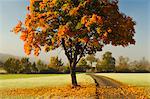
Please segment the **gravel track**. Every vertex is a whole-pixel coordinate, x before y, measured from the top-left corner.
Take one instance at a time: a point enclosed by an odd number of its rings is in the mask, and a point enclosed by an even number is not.
[[[103,76],[96,75],[92,74],[89,74],[95,81],[97,84],[97,86],[101,87],[102,86],[110,86],[116,88],[120,88],[118,87],[122,86],[124,85],[122,83],[107,77]]]

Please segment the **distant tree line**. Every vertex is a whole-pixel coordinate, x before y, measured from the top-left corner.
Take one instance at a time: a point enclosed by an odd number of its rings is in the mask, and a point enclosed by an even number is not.
[[[63,65],[62,61],[57,58],[59,57],[53,57],[51,61],[52,61],[52,64],[46,64],[41,60],[36,61],[38,62],[30,62],[29,58],[24,58],[18,59],[14,58],[10,58],[4,63],[3,67],[7,72],[8,73],[13,73],[17,74],[22,73],[28,74],[33,73],[60,73],[62,72],[58,70],[61,70],[58,68],[60,67]],[[58,66],[59,64],[59,67]]]
[[[96,66],[96,72],[115,72],[115,65],[116,61],[114,57],[112,57],[112,53],[111,52],[107,52],[103,54],[102,59],[98,59]]]
[[[114,57],[113,57],[111,52],[105,52],[102,56],[102,58],[96,58],[94,54],[88,55],[80,60],[76,68],[76,72],[97,72],[101,73],[106,72],[104,73],[111,72],[128,72],[126,73],[135,72],[150,72],[150,65],[149,61],[148,61],[144,58],[138,61],[137,60],[133,61],[129,61],[131,60],[127,57],[120,56],[117,61]],[[10,58],[4,63],[3,67],[7,72],[8,73],[14,73],[16,74],[23,73],[27,74],[32,73],[70,73],[69,64],[64,65],[64,64],[61,59],[58,58],[58,56],[54,57],[51,57],[50,60],[49,64],[45,64],[42,60],[38,60],[37,62],[30,62],[29,58],[23,58],[19,59],[15,58]]]
[[[92,54],[93,55],[88,55],[85,59],[85,60],[83,58],[83,60],[88,62],[89,62],[89,64],[88,68],[84,68],[87,70],[85,71],[94,72],[104,73],[107,72],[105,73],[111,72],[126,73],[146,73],[150,72],[150,62],[143,57],[141,60],[137,60],[131,61],[128,57],[120,56],[117,60],[113,57],[111,52],[107,51],[109,52],[105,52],[102,56],[102,58],[97,58]],[[82,59],[81,61],[80,64],[83,64]],[[95,65],[96,64],[95,66],[92,65],[94,61]],[[84,63],[85,64],[87,62],[84,62]],[[87,66],[87,65],[88,64],[84,65]],[[82,65],[80,66],[84,67]]]
[[[128,73],[133,72],[134,73],[135,72],[139,73],[139,72],[143,73],[148,72],[150,72],[150,62],[143,57],[141,60],[139,60],[129,61],[131,60],[127,57],[120,56],[117,63],[118,63],[116,66],[116,72],[130,72]]]

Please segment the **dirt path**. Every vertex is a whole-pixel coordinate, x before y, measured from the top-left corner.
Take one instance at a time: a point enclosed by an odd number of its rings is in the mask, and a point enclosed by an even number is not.
[[[150,99],[147,96],[147,92],[144,92],[146,91],[142,88],[134,87],[126,85],[120,82],[110,78],[103,76],[91,74],[87,74],[89,75],[95,80],[96,86],[96,99]]]
[[[107,77],[98,75],[90,74],[89,74],[95,81],[97,84],[97,86],[101,87],[104,86],[110,86],[114,88],[120,88],[118,87],[122,86],[124,85],[122,83]]]
[[[99,75],[89,74],[94,80],[96,84],[96,99],[104,98],[105,96],[104,94],[104,97],[100,97],[99,90],[100,92],[100,87],[109,87],[107,86],[114,88],[118,88],[122,86],[124,84],[121,84],[121,83],[107,77],[101,76]],[[101,96],[102,96],[102,95],[101,94]]]

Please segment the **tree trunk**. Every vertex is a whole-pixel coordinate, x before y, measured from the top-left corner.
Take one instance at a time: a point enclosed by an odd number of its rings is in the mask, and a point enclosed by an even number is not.
[[[62,45],[65,51],[65,55],[66,55],[69,61],[70,65],[70,71],[72,83],[73,88],[74,87],[78,86],[76,76],[76,65],[80,59],[81,57],[81,55],[78,61],[77,62],[77,57],[78,53],[77,55],[78,49],[79,44],[78,46],[79,43],[78,42],[75,46],[76,50],[74,54],[75,55],[71,55],[73,54],[72,50],[74,49],[71,49],[68,51],[65,44],[65,40],[66,39],[62,38]],[[73,56],[74,56],[74,57],[73,58]]]
[[[74,87],[78,86],[76,77],[76,73],[75,68],[77,66],[70,66],[70,75],[71,73],[72,86]]]

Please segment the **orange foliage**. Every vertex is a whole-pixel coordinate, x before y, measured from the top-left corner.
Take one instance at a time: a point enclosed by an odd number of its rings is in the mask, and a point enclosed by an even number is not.
[[[85,20],[84,22],[86,27],[88,27],[94,23],[98,23],[96,24],[101,25],[103,22],[101,16],[97,16],[96,14],[93,14],[91,18],[90,18],[88,22],[85,23]],[[84,20],[86,19],[84,18],[83,16]]]
[[[60,26],[58,30],[58,37],[60,37],[64,35],[65,33],[69,32],[69,27],[65,25],[64,26]]]
[[[36,47],[34,50],[34,55],[37,56],[39,55],[40,47]]]
[[[88,3],[92,1],[93,0],[86,0],[87,3],[88,1]]]
[[[93,44],[94,46],[98,46],[99,44],[99,43],[97,39],[93,39]]]
[[[13,32],[17,33],[16,34],[21,31],[22,22],[20,20],[17,25],[15,25],[17,26],[13,28]]]
[[[28,43],[32,44],[34,36],[34,32],[32,31],[28,33]]]
[[[87,16],[83,16],[81,19],[81,24],[85,24],[88,20],[87,21]]]
[[[89,40],[89,38],[85,37],[83,38],[81,38],[78,40],[84,43],[88,42]]]
[[[99,26],[98,28],[96,28],[97,33],[101,33],[102,30],[101,30]]]
[[[108,34],[106,31],[103,35],[105,35],[103,36],[107,38]]]
[[[109,28],[107,31],[110,33],[113,31]]]
[[[27,55],[29,55],[31,52],[32,48],[30,44],[26,42],[24,44],[24,50]]]
[[[40,5],[40,9],[44,9],[46,5],[45,3],[41,2]]]
[[[22,31],[20,38],[21,40],[26,41],[28,34],[27,36],[27,31],[25,30],[26,31]]]
[[[79,9],[79,7],[75,7],[77,8],[73,8],[72,11],[71,9],[69,13],[72,17],[72,15],[76,15]]]
[[[52,49],[58,48],[62,44],[60,43],[63,37],[65,40],[65,44],[69,47],[70,46],[74,47],[77,42],[76,39],[80,38],[80,43],[85,43],[89,41],[93,43],[89,49],[94,50],[91,48],[98,48],[101,46],[98,42],[101,40],[104,46],[105,45],[110,44],[110,41],[113,46],[121,45],[124,47],[129,45],[130,44],[135,44],[135,41],[133,37],[135,32],[134,27],[135,23],[132,19],[131,17],[124,15],[123,14],[119,12],[118,7],[117,1],[113,0],[113,3],[109,0],[102,0],[102,1],[105,5],[104,7],[102,3],[99,3],[99,0],[78,0],[78,3],[71,1],[71,2],[67,0],[30,0],[30,5],[27,6],[28,13],[27,14],[24,22],[19,21],[15,28],[13,28],[13,32],[17,33],[21,31],[21,34],[20,39],[24,41],[25,48],[25,53],[30,54],[31,50],[34,50],[36,56],[40,51],[41,47],[46,45],[47,44],[52,47]],[[69,41],[70,37],[73,41],[72,45],[71,46]],[[98,50],[96,49],[95,50],[90,52],[95,52]],[[32,48],[35,44],[36,48]],[[50,47],[45,47],[46,50]],[[98,40],[95,40],[90,38],[94,38]]]

